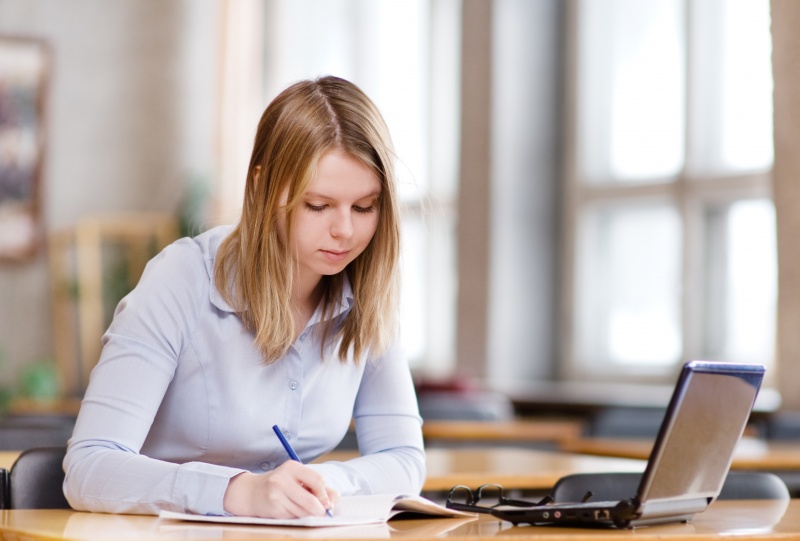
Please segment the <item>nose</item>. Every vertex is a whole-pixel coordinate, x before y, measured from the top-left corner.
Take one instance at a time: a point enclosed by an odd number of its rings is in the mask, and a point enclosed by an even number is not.
[[[330,228],[330,234],[336,238],[350,238],[353,234],[353,221],[350,209],[343,209],[343,210],[336,212],[333,218]]]

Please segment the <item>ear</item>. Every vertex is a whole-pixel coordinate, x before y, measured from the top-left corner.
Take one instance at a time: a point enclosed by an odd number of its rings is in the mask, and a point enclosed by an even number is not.
[[[253,179],[254,187],[257,187],[259,183],[259,179],[261,175],[261,165],[257,165],[254,169],[253,174]]]

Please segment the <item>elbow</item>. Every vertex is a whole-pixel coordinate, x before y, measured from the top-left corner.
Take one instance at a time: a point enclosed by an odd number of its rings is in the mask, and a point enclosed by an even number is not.
[[[80,490],[75,485],[74,479],[66,475],[62,487],[63,493],[67,502],[72,509],[80,511],[92,511],[84,503]]]
[[[408,484],[406,490],[418,494],[423,490],[426,477],[426,467],[425,454],[424,449],[414,449],[410,451],[408,460],[406,464],[406,468]]]
[[[104,500],[100,493],[109,481],[107,468],[104,464],[114,448],[108,445],[97,442],[69,442],[63,463],[63,467],[65,475],[62,488],[66,500],[73,509],[81,511],[94,511],[107,512],[110,510],[99,504]]]
[[[423,450],[421,461],[418,468],[418,492],[422,492],[427,476],[427,471],[426,469],[425,454]]]
[[[85,492],[85,483],[82,482],[87,476],[83,473],[87,468],[87,458],[85,455],[85,450],[77,450],[71,446],[69,446],[63,464],[65,475],[62,487],[63,493],[68,503],[73,509],[83,511],[92,511],[86,504],[87,496]]]

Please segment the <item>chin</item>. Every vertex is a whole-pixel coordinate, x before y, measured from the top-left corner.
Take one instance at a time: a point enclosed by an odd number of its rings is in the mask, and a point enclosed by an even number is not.
[[[319,273],[324,276],[333,276],[338,274],[345,270],[347,264],[343,265],[329,266],[323,269],[320,269]]]

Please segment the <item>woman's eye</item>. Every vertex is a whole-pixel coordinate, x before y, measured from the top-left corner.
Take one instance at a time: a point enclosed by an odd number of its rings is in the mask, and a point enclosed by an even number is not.
[[[369,213],[374,211],[374,205],[370,205],[372,206],[365,207],[357,206],[353,206],[353,209],[358,213]]]
[[[325,206],[326,205],[314,205],[310,203],[306,203],[306,208],[311,211],[314,212],[320,212],[324,210]]]

